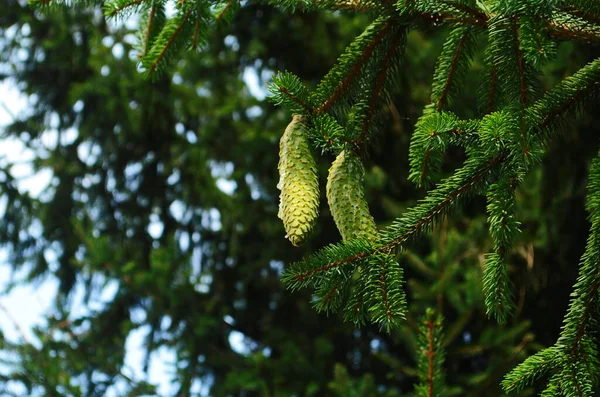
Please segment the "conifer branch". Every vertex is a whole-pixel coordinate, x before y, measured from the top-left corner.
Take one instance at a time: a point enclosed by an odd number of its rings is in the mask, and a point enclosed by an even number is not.
[[[441,93],[437,101],[437,110],[440,111],[447,103],[447,99],[448,91],[452,82],[455,70],[466,39],[467,32],[466,31],[457,44],[447,77]]]
[[[385,87],[386,82],[392,59],[400,49],[399,47],[405,38],[405,31],[401,30],[397,34],[389,49],[381,63],[381,66],[375,79],[375,87],[372,92],[369,102],[369,106],[363,120],[360,134],[356,142],[359,147],[363,142],[366,137],[369,126]]]
[[[124,10],[131,7],[136,6],[138,6],[150,0],[130,0],[121,4],[115,5],[116,6],[108,9],[107,10],[106,15],[110,17],[114,17],[116,16]]]
[[[600,26],[600,18],[589,13],[584,11],[572,4],[566,4],[562,7],[564,11],[580,19],[590,23]]]
[[[506,154],[502,154],[485,162],[472,173],[470,172],[475,164],[468,164],[459,171],[453,176],[447,179],[439,188],[429,192],[428,197],[432,197],[431,204],[428,200],[407,211],[406,215],[393,223],[384,234],[385,247],[392,248],[404,243],[416,234],[429,227],[436,218],[444,213],[454,204],[457,199],[466,193],[485,177],[486,177],[491,170],[506,160]],[[448,188],[455,185],[453,182],[459,182],[460,179],[460,184],[456,187]],[[401,233],[394,237],[399,230]],[[466,179],[462,180],[463,173]],[[419,214],[419,218],[413,216]]]
[[[192,41],[192,45],[191,43],[192,48],[196,48],[198,44],[199,33],[200,29],[201,19],[197,19],[195,23],[195,26]]]
[[[151,33],[152,23],[153,25],[154,21],[155,14],[157,10],[157,6],[153,5],[150,9],[146,26],[143,37],[142,46],[142,50],[140,54],[140,58],[144,56],[147,50],[150,39]]]
[[[560,366],[563,357],[561,352],[555,347],[549,347],[529,357],[522,363],[505,376],[501,384],[504,391],[508,393],[522,389],[538,378],[544,375],[549,371]]]
[[[340,82],[335,87],[330,94],[316,110],[318,112],[326,112],[344,93],[350,84],[358,75],[362,68],[391,29],[393,25],[392,21],[388,20],[381,29],[364,49],[352,67]]]
[[[594,31],[590,31],[589,28],[585,28],[565,21],[560,21],[555,19],[555,20],[549,22],[546,28],[546,33],[558,40],[569,41],[579,41],[589,43],[600,43],[600,30]]]
[[[422,318],[418,330],[418,336],[417,340],[419,352],[418,363],[418,373],[420,381],[415,388],[415,395],[419,397],[441,397],[447,395],[444,377],[443,367],[445,354],[442,344],[444,338],[442,330],[443,318],[432,309],[428,309]]]
[[[487,19],[479,19],[471,17],[464,17],[451,14],[447,13],[438,13],[434,14],[423,12],[415,12],[416,16],[429,25],[433,25],[436,26],[446,22],[451,24],[464,25],[469,25],[484,28],[487,26]]]
[[[170,36],[167,42],[160,51],[148,69],[148,73],[152,73],[156,71],[159,64],[164,58],[166,54],[171,48],[181,32],[188,19],[191,15],[194,9],[189,9],[191,10],[186,11],[179,22],[174,31]]]
[[[419,178],[419,182],[422,186],[424,184],[427,178],[427,171],[431,155],[431,149],[429,146],[426,150],[424,155],[422,168],[421,173]]]
[[[598,58],[588,64],[571,76],[565,79],[555,87],[549,91],[540,99],[528,109],[530,116],[536,118],[541,129],[546,128],[558,119],[575,108],[580,106],[591,97],[597,96],[600,89],[600,58]]]
[[[231,7],[233,4],[235,0],[228,0],[227,4],[226,5],[222,11],[218,14],[216,18],[215,18],[217,22],[220,21],[227,12]]]
[[[544,27],[544,32],[552,38],[559,40],[576,41],[580,41],[588,43],[600,43],[600,32],[589,31],[578,26],[573,23],[563,22],[555,20],[550,20]],[[433,14],[425,12],[414,11],[414,15],[420,19],[428,25],[432,25],[436,26],[445,23],[460,25],[468,25],[481,28],[487,28],[491,17],[495,15],[493,14],[484,18],[474,17],[466,17],[442,12]]]
[[[426,354],[428,357],[428,377],[427,375],[428,392],[427,393],[428,397],[433,397],[434,385],[434,357],[435,353],[434,348],[434,325],[433,321],[426,321],[425,324],[427,328],[428,350]]]
[[[497,81],[498,67],[496,63],[494,62],[492,66],[490,88],[488,98],[487,114],[489,114],[493,112],[494,108],[494,103],[497,87]]]
[[[516,57],[518,70],[519,79],[520,97],[521,108],[523,109],[527,102],[527,87],[525,73],[525,69],[523,53],[519,36],[519,27],[520,23],[518,14],[514,18],[514,35],[516,43],[515,44]]]
[[[334,294],[338,292],[339,283],[337,282],[336,282],[326,295],[318,304],[318,305],[317,309],[321,311],[325,309],[327,305],[331,300],[334,295]]]
[[[483,11],[469,5],[454,1],[446,0],[441,0],[440,3],[448,5],[458,10],[466,13],[470,15],[471,17],[485,21],[489,18]]]
[[[308,113],[310,113],[312,109],[305,103],[299,98],[293,95],[284,87],[279,86],[281,87],[278,87],[280,92],[299,105]]]

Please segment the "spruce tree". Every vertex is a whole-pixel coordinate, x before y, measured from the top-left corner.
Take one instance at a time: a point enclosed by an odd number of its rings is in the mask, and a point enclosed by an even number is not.
[[[481,286],[488,316],[503,324],[513,315],[516,306],[507,267],[507,260],[523,230],[516,213],[517,195],[527,176],[538,167],[550,141],[558,136],[595,101],[600,89],[600,58],[592,61],[551,88],[540,86],[539,78],[548,62],[556,56],[558,42],[597,43],[600,39],[600,3],[594,0],[563,1],[559,0],[402,0],[398,1],[348,0],[269,0],[271,4],[293,12],[316,11],[344,11],[367,14],[373,21],[351,44],[314,89],[308,89],[300,77],[284,71],[275,76],[270,87],[272,101],[303,121],[297,135],[284,136],[286,147],[280,165],[296,179],[282,186],[282,197],[314,203],[319,192],[315,191],[313,153],[333,160],[327,186],[327,199],[343,241],[324,247],[312,255],[287,267],[281,281],[292,290],[312,288],[316,310],[341,313],[344,319],[358,325],[375,324],[393,334],[406,326],[411,297],[405,294],[404,270],[398,260],[416,239],[430,232],[457,208],[478,197],[486,197],[489,234],[493,244],[486,257]],[[418,186],[429,189],[423,199],[387,226],[375,232],[361,184],[370,148],[381,126],[381,113],[396,82],[404,58],[407,36],[412,29],[428,29],[441,25],[450,30],[433,72],[430,103],[424,108],[411,137],[408,178]],[[592,225],[561,335],[555,344],[532,356],[508,373],[501,385],[506,392],[519,392],[542,376],[548,383],[543,395],[590,396],[598,386],[600,370],[597,329],[600,278],[599,213],[600,160],[595,160],[590,168],[586,208]],[[215,2],[200,0],[115,0],[81,2],[102,5],[108,18],[125,18],[134,13],[142,16],[139,51],[141,67],[149,79],[158,79],[183,49],[202,49],[209,31],[231,21],[240,5],[237,1]],[[427,354],[418,367],[420,382],[416,390],[417,395],[445,395],[440,319],[433,311],[427,311],[418,332],[420,351]],[[481,40],[485,46],[485,67],[480,76],[479,108],[474,118],[460,118],[451,108],[460,99],[462,83],[471,77],[468,72],[473,53]],[[282,219],[293,228],[306,225],[293,245],[304,241],[315,219],[282,202]],[[464,165],[444,178],[444,156],[456,146],[465,151]],[[37,0],[31,2],[42,7],[60,7],[61,0]],[[175,9],[173,16],[166,13],[167,5]]]

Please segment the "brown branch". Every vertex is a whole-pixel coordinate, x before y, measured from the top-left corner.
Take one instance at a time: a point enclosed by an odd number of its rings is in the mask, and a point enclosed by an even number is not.
[[[199,17],[196,21],[195,26],[192,43],[192,48],[196,48],[197,47],[199,34],[200,24],[201,21]]]
[[[356,254],[341,260],[331,262],[325,265],[315,269],[313,269],[303,273],[296,274],[295,278],[298,283],[302,283],[303,282],[314,274],[323,272],[347,263],[353,262],[359,259],[365,258],[373,253],[372,251],[368,251],[362,253]]]
[[[428,357],[428,375],[427,379],[428,387],[428,397],[433,397],[434,395],[434,341],[434,321],[426,321],[425,324],[427,327],[428,351],[425,353]]]
[[[581,29],[576,27],[572,27],[566,24],[561,24],[555,21],[550,21],[546,28],[546,33],[554,38],[559,40],[572,41],[581,41],[589,43],[600,43],[600,33],[596,32],[596,33]]]
[[[430,211],[427,215],[419,220],[414,226],[410,228],[402,235],[387,244],[389,246],[393,246],[401,244],[409,239],[414,234],[422,229],[426,225],[430,223],[433,219],[437,215],[452,204],[455,199],[463,193],[492,169],[506,160],[506,156],[505,154],[492,158],[480,171],[447,196],[445,200],[444,200]]]
[[[363,51],[362,54],[358,59],[356,63],[345,77],[336,87],[322,105],[317,108],[317,112],[324,112],[328,110],[339,97],[343,94],[350,84],[358,74],[363,66],[373,53],[375,49],[381,42],[391,28],[392,26],[392,22],[388,21],[383,28],[373,39]]]
[[[224,8],[218,15],[216,18],[216,21],[220,21],[232,5],[234,1],[235,0],[229,0],[227,4]]]
[[[587,297],[585,304],[585,309],[581,319],[578,323],[576,337],[572,348],[577,355],[577,348],[581,341],[584,335],[586,326],[588,325],[588,319],[590,316],[591,308],[594,304],[600,288],[600,281],[597,276],[594,281],[590,292]]]
[[[490,91],[488,99],[488,114],[493,112],[494,106],[496,87],[497,89],[497,80],[498,68],[497,64],[494,63],[492,68],[491,83]]]
[[[551,359],[538,363],[532,368],[524,372],[522,376],[517,378],[512,382],[506,386],[504,387],[503,387],[505,391],[509,391],[518,383],[523,379],[527,378],[533,373],[537,371],[542,367],[543,367],[548,364],[553,362],[556,358],[557,357],[552,357]]]
[[[441,0],[440,2],[451,6],[459,10],[471,15],[472,17],[486,21],[487,21],[488,17],[482,10],[477,9],[473,7],[468,6],[464,4],[456,3],[452,1],[445,0]]]
[[[381,68],[378,73],[375,80],[375,88],[372,93],[368,109],[362,124],[361,133],[359,137],[356,141],[356,145],[361,145],[364,140],[365,139],[369,124],[371,120],[385,85],[385,83],[391,60],[397,51],[400,43],[405,37],[404,29],[398,33],[397,36],[392,43],[390,48],[382,62]]]
[[[386,311],[386,317],[388,322],[390,322],[392,318],[392,314],[389,303],[386,285],[385,272],[382,268],[379,279],[380,284],[380,288],[382,296],[382,300]]]
[[[463,46],[466,40],[466,36],[470,33],[467,31],[464,35],[459,41],[455,52],[453,58],[446,80],[444,87],[437,102],[437,111],[439,112],[447,103],[447,96],[458,64],[458,60],[462,52]]]
[[[309,106],[300,99],[297,97],[293,95],[284,87],[279,86],[278,88],[281,93],[282,93],[298,104],[305,109],[305,111],[309,112],[309,114],[312,110]]]
[[[336,282],[336,283],[328,293],[324,299],[323,299],[319,305],[322,310],[328,302],[330,301],[333,296],[337,291],[338,290],[339,282]]]
[[[488,18],[482,19],[471,17],[462,17],[447,13],[441,13],[431,14],[419,12],[415,12],[416,16],[420,18],[427,23],[431,23],[435,25],[439,25],[445,22],[463,24],[487,28]]]
[[[556,118],[566,111],[572,106],[576,105],[591,89],[600,84],[600,75],[597,79],[592,81],[581,90],[575,95],[571,97],[559,106],[555,108],[545,116],[542,119],[540,123],[541,127],[545,127],[549,124]]]
[[[121,11],[129,7],[136,5],[138,5],[147,1],[149,0],[133,0],[129,2],[122,5],[121,6],[114,9],[109,13],[109,16],[114,16]],[[53,0],[44,0],[46,1],[42,4],[46,4],[52,1]]]
[[[360,4],[360,2],[359,1],[355,1],[349,0],[349,1],[337,3],[331,5],[331,9],[345,10],[360,11],[367,11],[370,9],[364,4]]]
[[[193,10],[189,9],[185,14],[182,19],[180,24],[169,39],[169,40],[153,63],[149,69],[150,73],[156,70],[157,66],[164,57],[169,48],[171,47],[178,35],[182,30],[184,25],[191,14]]]
[[[520,47],[519,28],[520,26],[519,17],[515,16],[514,24],[515,44],[518,71],[519,75],[520,91],[520,101],[522,109],[524,108],[527,102],[527,88],[525,76],[525,69],[523,51]]]
[[[570,363],[572,377],[575,385],[576,390],[578,395],[583,397],[583,395],[584,395],[578,382],[574,367],[572,363]]]
[[[566,5],[563,9],[565,10],[564,11],[576,17],[585,21],[593,24],[600,25],[600,18],[596,16],[584,11],[579,9],[572,5]]]
[[[420,182],[423,183],[427,175],[427,168],[429,161],[431,153],[431,149],[432,148],[428,147],[425,152],[423,161],[423,165],[421,174],[420,178]]]
[[[567,24],[560,24],[554,21],[550,21],[544,28],[545,33],[552,38],[559,40],[580,41],[588,43],[600,43],[600,34],[578,29]],[[464,17],[455,15],[448,13],[441,13],[431,14],[419,12],[414,12],[414,16],[419,18],[426,23],[436,26],[445,23],[464,25],[469,25],[486,28],[490,17],[483,18],[477,17]]]
[[[140,55],[140,58],[144,56],[144,55],[147,51],[151,28],[154,18],[156,12],[157,6],[152,6],[149,13],[147,26],[145,30],[144,37],[142,52]]]

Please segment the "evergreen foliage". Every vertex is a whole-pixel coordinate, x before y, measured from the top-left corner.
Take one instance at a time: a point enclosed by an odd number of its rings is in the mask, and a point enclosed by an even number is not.
[[[561,135],[574,118],[584,114],[587,105],[595,102],[600,90],[600,57],[549,89],[540,83],[547,64],[558,54],[558,42],[596,43],[600,41],[600,6],[594,1],[527,0],[361,1],[272,0],[268,3],[293,11],[344,10],[368,15],[373,21],[350,43],[335,64],[312,90],[290,71],[278,74],[270,84],[271,100],[303,120],[307,136],[296,164],[301,172],[317,173],[309,149],[319,150],[328,158],[336,156],[327,186],[328,204],[343,238],[286,267],[281,281],[292,290],[310,287],[314,292],[312,302],[317,311],[338,312],[355,325],[374,324],[392,334],[410,326],[411,296],[405,297],[403,258],[410,255],[410,246],[438,228],[451,214],[482,197],[487,198],[487,223],[491,242],[479,280],[465,277],[465,281],[480,288],[488,315],[504,326],[518,310],[508,271],[524,227],[518,216],[518,193],[527,177],[540,165],[552,139]],[[410,140],[408,179],[419,187],[431,187],[424,197],[377,233],[364,196],[363,176],[370,148],[383,127],[382,117],[388,95],[396,88],[407,49],[407,35],[423,27],[447,26],[450,30],[435,64],[429,103],[424,108]],[[597,336],[600,250],[600,160],[594,160],[590,169],[586,207],[591,225],[587,244],[561,334],[555,344],[529,357],[506,376],[501,385],[506,392],[521,392],[542,376],[550,378],[542,395],[591,396],[598,387],[600,368]],[[126,17],[132,12],[142,13],[140,64],[148,77],[161,82],[170,60],[181,58],[183,48],[199,49],[207,42],[211,29],[223,22],[232,23],[238,3],[191,0],[173,2],[150,0],[128,1],[114,0],[103,5],[107,17]],[[417,360],[418,396],[448,395],[442,369],[444,358],[440,316],[428,309],[418,331],[417,343],[423,355]],[[484,74],[478,91],[479,113],[471,119],[463,119],[453,110],[462,87],[468,79],[477,44],[485,41]],[[162,282],[178,287],[176,276],[160,266],[182,260],[183,253],[166,248],[149,257],[146,270],[153,273],[145,289]],[[449,174],[443,169],[450,151],[457,148],[464,152],[464,164]],[[60,269],[71,277],[62,277],[64,292],[73,287],[75,270],[67,261]],[[412,260],[422,272],[453,276],[416,258]],[[331,389],[339,390],[349,377],[340,366]],[[457,306],[474,307],[477,297],[453,297]],[[63,246],[66,260],[75,255],[76,244]],[[74,215],[73,199],[67,199],[63,213]],[[82,219],[81,233],[90,240],[93,235]],[[515,324],[508,336],[522,335],[523,329]],[[160,102],[149,104],[150,111],[161,112]],[[67,225],[56,224],[55,233],[66,233]],[[130,295],[122,301],[123,308],[133,306]],[[360,387],[372,390],[369,379],[363,379]],[[166,17],[166,4],[174,6],[174,14]],[[33,4],[52,5],[53,1],[41,0]],[[291,164],[289,158],[282,157],[283,168]],[[57,190],[54,201],[65,199]],[[113,338],[125,338],[121,329]],[[198,333],[208,333],[211,325]]]

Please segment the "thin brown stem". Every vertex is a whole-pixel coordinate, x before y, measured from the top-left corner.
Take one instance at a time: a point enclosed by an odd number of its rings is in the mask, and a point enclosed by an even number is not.
[[[152,24],[154,20],[157,7],[158,6],[152,6],[149,12],[148,21],[145,29],[144,36],[142,52],[141,51],[140,57],[142,57],[146,54],[148,46]]]
[[[201,20],[198,18],[195,23],[194,33],[193,35],[192,44],[192,48],[196,48],[198,44],[199,32],[200,28],[200,24]]]
[[[487,112],[488,114],[493,112],[496,92],[497,86],[497,80],[498,68],[497,64],[494,63],[492,67],[491,81],[490,86],[490,90],[488,100],[488,107]]]
[[[527,103],[527,87],[525,73],[525,67],[523,51],[520,47],[521,46],[520,41],[519,30],[520,24],[518,16],[515,16],[514,24],[515,44],[516,57],[517,61],[518,72],[520,92],[520,99],[521,107],[523,110]]]
[[[404,31],[400,31],[397,35],[382,62],[381,67],[375,79],[375,87],[372,93],[368,109],[362,124],[361,133],[359,137],[356,141],[356,145],[361,145],[365,138],[368,128],[385,86],[385,83],[392,58],[398,50],[399,44],[404,38]]]
[[[436,107],[438,112],[442,110],[443,107],[447,105],[447,98],[458,63],[458,61],[462,52],[465,41],[469,32],[467,31],[459,41],[451,63],[449,71],[444,86],[440,95],[437,101],[437,105]]]
[[[434,322],[430,320],[425,322],[427,329],[428,349],[426,353],[425,353],[428,357],[428,371],[427,382],[428,388],[427,397],[434,397],[434,357],[435,353],[434,346]]]
[[[224,8],[217,16],[215,19],[217,20],[215,21],[220,21],[224,16],[229,9],[230,9],[233,4],[234,0],[229,0],[225,7]]]
[[[300,99],[289,92],[285,87],[279,86],[278,88],[281,93],[282,93],[301,106],[309,114],[312,110],[309,105],[304,102]]]
[[[183,28],[185,24],[190,16],[193,10],[189,9],[184,15],[180,23],[169,39],[169,40],[152,64],[149,69],[150,74],[155,71],[159,64],[173,44],[175,40]]]
[[[110,11],[109,16],[114,16],[124,9],[137,5],[141,4],[149,0],[132,0]],[[53,0],[47,0],[48,3]]]
[[[371,56],[377,47],[382,41],[392,27],[392,22],[388,21],[378,34],[373,39],[363,51],[361,55],[350,71],[346,74],[344,78],[333,90],[329,97],[325,100],[321,106],[317,108],[317,112],[325,112],[339,99],[359,73],[363,66]]]

